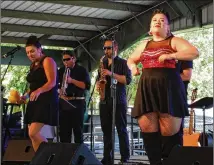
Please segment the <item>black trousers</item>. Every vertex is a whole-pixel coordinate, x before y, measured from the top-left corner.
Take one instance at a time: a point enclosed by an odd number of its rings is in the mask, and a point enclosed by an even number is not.
[[[104,103],[101,102],[100,105],[100,113],[101,127],[103,132],[104,144],[104,153],[103,155],[105,160],[107,161],[111,160],[112,153],[112,118],[113,108],[112,101],[108,101]],[[130,155],[129,148],[129,140],[126,125],[127,127],[127,119],[126,115],[127,109],[127,105],[125,104],[117,104],[116,106],[115,123],[118,135],[119,140],[120,152],[121,156],[121,160],[124,160],[129,159]]]
[[[85,104],[85,100],[71,100],[73,101],[68,101],[75,106],[77,107],[75,108],[72,107],[68,110],[67,110],[60,108],[59,123],[59,130],[60,142],[69,143],[71,143],[71,139],[72,131],[73,129],[74,137],[74,142],[77,143],[83,143],[83,125],[84,115],[86,108]]]

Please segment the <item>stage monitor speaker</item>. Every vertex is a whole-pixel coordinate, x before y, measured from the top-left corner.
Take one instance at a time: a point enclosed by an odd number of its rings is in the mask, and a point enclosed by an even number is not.
[[[3,164],[19,164],[30,163],[35,154],[35,153],[32,146],[31,141],[26,139],[27,140],[23,139],[24,140],[19,139],[21,140],[10,140],[7,147],[3,157]]]
[[[173,148],[168,158],[163,163],[163,165],[213,165],[213,147],[183,147],[177,146]]]
[[[38,149],[30,164],[31,165],[79,165],[102,165],[99,161],[92,153],[85,144],[81,144],[63,143],[41,143],[41,144]]]

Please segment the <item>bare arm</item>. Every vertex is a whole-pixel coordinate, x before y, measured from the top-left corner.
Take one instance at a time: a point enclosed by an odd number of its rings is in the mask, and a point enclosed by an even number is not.
[[[19,103],[21,104],[25,102],[29,97],[30,90],[27,90],[24,94],[24,95],[20,97]]]
[[[146,40],[142,42],[134,51],[130,56],[127,61],[127,64],[129,68],[130,69],[133,76],[141,75],[140,74],[139,68],[137,68],[137,64],[140,62],[141,54],[144,50],[148,42],[148,40]]]
[[[28,89],[24,94],[22,97],[27,99],[28,98],[29,98],[30,89]]]
[[[141,51],[142,53],[145,48],[148,41],[147,39],[146,41],[144,41],[139,45],[138,46],[130,56],[127,61],[127,64],[130,70],[132,70],[133,66],[138,64],[140,61],[141,53]]]
[[[117,80],[119,82],[123,84],[124,84],[128,83],[126,81],[126,76],[125,75],[121,75],[114,73],[113,76],[113,78]]]
[[[55,61],[52,58],[48,57],[44,59],[43,65],[47,79],[47,81],[43,86],[39,88],[41,90],[41,94],[42,93],[46,92],[52,89],[56,84],[56,76],[57,72],[56,65]]]
[[[56,77],[57,73],[56,64],[54,60],[52,58],[48,57],[46,58],[45,58],[43,62],[43,66],[47,80],[47,82],[41,87],[31,93],[30,97],[30,101],[36,101],[40,94],[48,91],[52,89],[56,84]]]
[[[85,89],[86,87],[85,83],[81,81],[76,80],[71,78],[69,78],[68,83],[71,83],[78,87],[82,89]]]
[[[121,75],[114,73],[113,76],[113,78],[117,80],[119,82],[123,84],[124,84],[128,83],[126,81],[126,76],[125,75]],[[103,75],[107,76],[111,76],[112,74],[112,72],[107,69],[103,69],[103,71],[102,69]]]
[[[172,40],[171,45],[172,43],[172,48],[178,52],[172,54],[172,57],[173,55],[174,59],[181,60],[185,60],[189,61],[195,59],[199,56],[199,53],[196,47],[195,47],[186,40],[183,39],[178,37],[174,37]]]
[[[87,69],[81,68],[83,69],[79,70],[79,73],[80,77],[75,79],[74,79],[69,76],[68,79],[68,83],[71,83],[80,88],[83,89],[89,90],[91,85],[91,82],[90,77],[87,71],[85,70]]]
[[[189,81],[191,79],[192,73],[192,68],[188,68],[182,71],[184,72],[180,74],[180,75],[182,79],[182,81]]]

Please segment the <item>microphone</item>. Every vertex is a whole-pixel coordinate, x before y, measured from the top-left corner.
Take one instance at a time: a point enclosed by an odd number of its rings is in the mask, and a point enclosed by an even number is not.
[[[17,51],[21,49],[21,47],[17,45],[16,48],[13,49],[7,53],[3,55],[2,54],[2,58],[7,58],[7,57],[12,55]]]
[[[106,40],[107,38],[107,37],[104,33],[100,38],[100,40]]]

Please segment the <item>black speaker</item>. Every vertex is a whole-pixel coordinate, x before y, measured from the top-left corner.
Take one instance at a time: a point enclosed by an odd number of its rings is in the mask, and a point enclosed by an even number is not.
[[[3,157],[3,164],[19,164],[30,163],[35,154],[30,140],[10,140],[6,149],[5,153]]]
[[[50,165],[48,164],[55,165],[102,165],[99,161],[92,153],[85,144],[81,144],[63,143],[41,143],[41,144],[38,149],[30,164],[31,165]]]
[[[168,158],[163,163],[163,165],[213,165],[213,147],[183,147],[177,146],[173,148]]]

